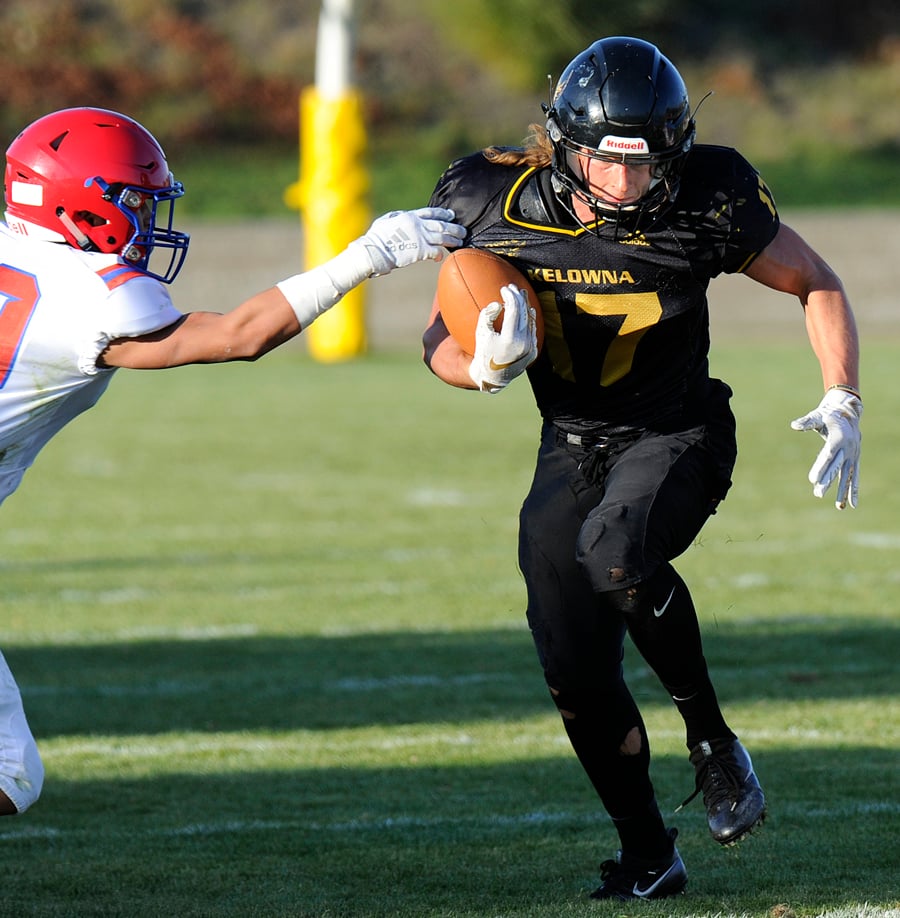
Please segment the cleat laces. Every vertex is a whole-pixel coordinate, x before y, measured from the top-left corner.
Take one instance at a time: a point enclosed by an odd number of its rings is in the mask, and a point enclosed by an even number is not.
[[[741,800],[741,791],[747,776],[746,769],[731,756],[717,756],[708,742],[703,740],[699,747],[703,752],[703,757],[695,765],[696,774],[694,791],[677,807],[676,813],[696,798],[702,791],[704,804],[709,808],[716,807],[725,802],[729,803],[732,812]]]

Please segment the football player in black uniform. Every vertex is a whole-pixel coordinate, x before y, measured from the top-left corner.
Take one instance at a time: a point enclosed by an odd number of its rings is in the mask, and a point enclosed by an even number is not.
[[[617,36],[596,41],[567,66],[524,148],[490,148],[454,162],[439,180],[431,204],[452,209],[469,232],[464,244],[503,255],[529,278],[540,301],[546,336],[539,356],[526,295],[511,285],[479,317],[474,355],[467,355],[449,336],[436,303],[423,339],[425,361],[433,373],[451,385],[496,393],[526,369],[543,422],[535,475],[520,514],[519,562],[527,584],[527,614],[544,675],[572,745],[618,833],[622,849],[603,865],[595,898],[660,898],[684,890],[688,876],[675,844],[676,831],[663,823],[649,775],[649,744],[642,718],[623,678],[623,645],[626,632],[667,690],[684,720],[697,794],[702,792],[712,836],[724,846],[738,842],[763,820],[766,802],[749,755],[723,716],[707,669],[692,595],[670,562],[690,545],[730,487],[737,445],[728,385],[709,376],[708,283],[716,274],[738,272],[799,298],[826,390],[818,407],[791,426],[819,432],[826,441],[809,474],[818,498],[837,481],[836,506],[856,505],[861,406],[858,384],[858,341],[853,315],[838,276],[796,233],[780,222],[771,193],[751,165],[732,148],[695,144],[695,124],[684,83],[674,65],[651,43]],[[501,303],[517,321],[514,337],[492,330]]]

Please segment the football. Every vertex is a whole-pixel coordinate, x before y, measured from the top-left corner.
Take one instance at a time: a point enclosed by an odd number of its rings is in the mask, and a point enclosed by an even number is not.
[[[544,325],[538,298],[526,277],[507,260],[488,251],[470,247],[464,247],[453,251],[444,258],[439,271],[437,283],[437,301],[444,322],[451,335],[467,354],[473,354],[475,349],[475,328],[480,311],[491,302],[502,302],[500,288],[512,283],[527,293],[529,304],[535,308],[538,349],[543,345]],[[499,332],[504,317],[502,311],[495,323],[495,327]]]

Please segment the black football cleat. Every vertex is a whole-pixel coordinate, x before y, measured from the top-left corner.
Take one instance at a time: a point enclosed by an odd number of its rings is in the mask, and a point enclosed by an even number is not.
[[[685,805],[702,792],[710,832],[715,840],[725,846],[734,845],[751,833],[753,829],[762,823],[766,814],[765,797],[754,771],[749,754],[738,740],[732,738],[701,742],[690,751],[690,760],[696,771],[696,790],[681,806]]]
[[[603,862],[600,866],[602,885],[590,895],[591,899],[613,899],[623,901],[635,899],[660,899],[682,893],[687,885],[687,874],[685,866],[674,844],[677,833],[677,829],[670,829],[668,834],[672,842],[672,853],[658,860],[646,860],[618,851],[615,859]]]

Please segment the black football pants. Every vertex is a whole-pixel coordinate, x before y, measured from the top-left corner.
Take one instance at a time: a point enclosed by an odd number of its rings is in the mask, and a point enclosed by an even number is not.
[[[708,682],[698,623],[689,592],[668,562],[689,547],[727,489],[735,452],[732,419],[728,410],[722,424],[696,427],[676,434],[647,433],[635,439],[584,445],[547,422],[544,427],[534,479],[520,515],[519,561],[527,586],[528,620],[545,677],[576,754],[617,826],[629,820],[657,821],[662,829],[649,776],[649,746],[641,715],[623,677],[624,636],[629,630],[636,645],[668,689]]]

